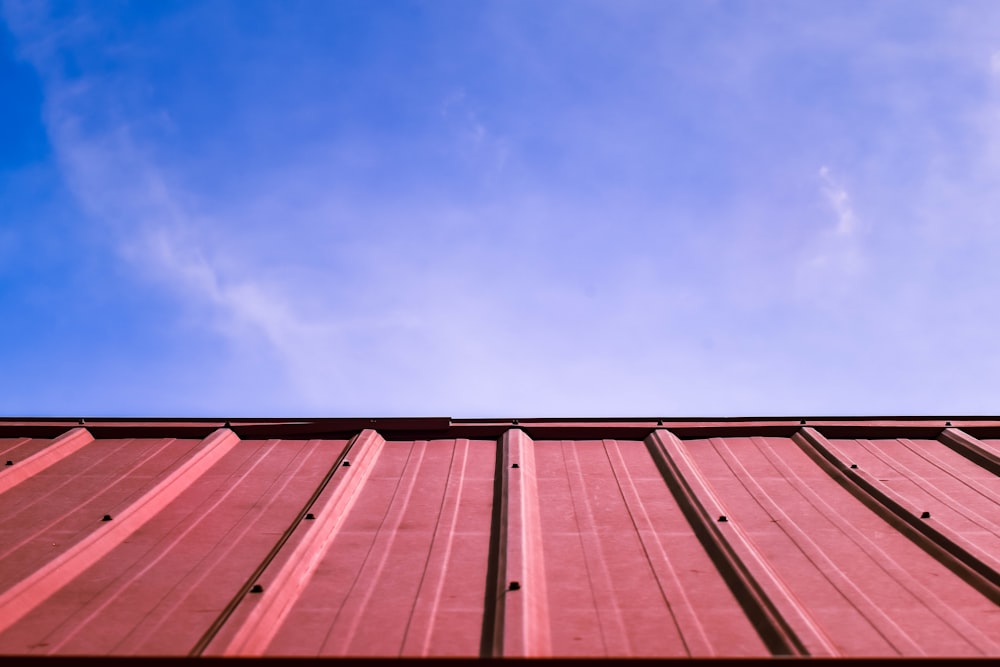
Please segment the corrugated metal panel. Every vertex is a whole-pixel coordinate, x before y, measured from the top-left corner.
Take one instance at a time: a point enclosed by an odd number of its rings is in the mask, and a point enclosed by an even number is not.
[[[543,420],[362,419],[218,421],[200,420],[0,420],[0,602],[0,655],[610,657],[1000,657],[1000,420],[873,419]]]

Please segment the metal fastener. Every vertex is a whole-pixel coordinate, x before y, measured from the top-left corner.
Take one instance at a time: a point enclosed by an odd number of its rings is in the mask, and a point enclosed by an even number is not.
[[[720,515],[717,521],[720,522],[728,522],[728,519],[726,515]]]
[[[5,464],[7,466],[11,466],[13,465],[13,461],[11,460],[7,460]]]
[[[516,469],[519,468],[519,464],[517,463],[513,463],[510,467]]]
[[[307,513],[305,517],[304,516],[305,520],[313,520],[316,518],[315,517],[313,513]]]
[[[112,519],[111,515],[107,514],[105,514],[102,519],[102,521],[111,521]]]
[[[853,469],[857,469],[858,467],[859,466],[855,463],[851,463],[853,464],[850,464],[850,468]]]
[[[509,584],[508,590],[515,591],[520,589],[520,585],[518,581],[511,581]]]
[[[342,465],[344,467],[350,467],[350,465],[351,465],[349,461],[344,461]]]
[[[263,587],[259,584],[254,584],[250,590],[251,593],[262,593],[263,591]]]
[[[925,511],[921,514],[920,518],[925,519],[930,518],[931,516],[929,511]]]

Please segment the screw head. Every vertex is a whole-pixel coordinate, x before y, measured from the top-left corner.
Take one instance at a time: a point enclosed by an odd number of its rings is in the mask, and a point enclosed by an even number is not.
[[[511,581],[509,584],[508,590],[512,591],[516,591],[520,589],[520,583],[517,581]]]
[[[312,513],[307,513],[304,518],[306,519],[304,520],[314,520],[315,518],[314,514]]]
[[[930,512],[928,511],[923,511],[920,517],[920,518],[925,519],[927,519],[931,517]]]
[[[717,521],[720,522],[728,522],[728,519],[726,515],[720,515]]]
[[[107,514],[105,514],[101,520],[105,522],[113,520],[112,519],[111,515]]]
[[[263,591],[263,587],[259,584],[254,584],[250,590],[251,593],[262,593]]]
[[[11,460],[7,460],[5,464],[7,466],[11,466],[13,465],[13,461]]]
[[[342,465],[344,467],[350,467],[350,465],[351,465],[349,461],[344,461]]]
[[[517,463],[513,463],[511,466],[511,468],[515,469],[519,468],[519,464]]]
[[[855,463],[851,463],[853,464],[850,464],[850,468],[853,469],[857,469],[858,467],[859,466]]]

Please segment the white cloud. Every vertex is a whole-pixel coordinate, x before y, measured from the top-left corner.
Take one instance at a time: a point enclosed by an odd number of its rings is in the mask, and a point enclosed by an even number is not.
[[[90,103],[87,90],[100,89],[100,81],[68,84],[51,75],[47,80],[47,121],[54,149],[73,194],[126,258],[138,283],[157,284],[172,291],[188,311],[227,338],[252,366],[256,355],[276,356],[285,373],[240,391],[294,393],[303,411],[324,414],[369,414],[384,405],[382,414],[446,414],[472,416],[501,412],[579,414],[621,410],[652,401],[649,373],[681,366],[682,348],[651,363],[641,352],[616,349],[616,322],[648,323],[647,345],[669,339],[671,332],[659,331],[655,305],[670,297],[612,276],[602,284],[602,298],[589,299],[530,258],[531,244],[516,248],[479,243],[478,237],[454,239],[447,246],[412,248],[413,239],[372,239],[355,241],[352,274],[331,266],[298,266],[289,258],[263,260],[269,250],[250,234],[227,247],[217,241],[241,233],[245,222],[222,211],[219,217],[209,217],[190,203],[196,198],[174,185],[125,124],[88,130],[82,110]],[[471,221],[485,229],[500,229],[513,218],[526,230],[542,229],[549,218],[583,220],[581,211],[556,211],[520,201],[496,208],[489,204],[451,207],[421,206],[407,212],[407,202],[356,202],[346,214],[377,227],[377,216],[411,216],[414,229],[426,228],[428,219],[449,218],[452,225]],[[314,241],[314,224],[301,221],[303,211],[276,206],[268,212],[305,245]],[[304,194],[314,199],[308,207],[329,214],[321,177]],[[578,388],[596,376],[602,382],[581,395]],[[648,376],[637,382],[637,371]]]
[[[811,232],[805,241],[800,259],[796,267],[796,293],[800,299],[821,302],[832,308],[842,299],[850,296],[859,288],[866,269],[866,259],[861,225],[846,187],[834,177],[830,168],[824,165],[817,171],[820,178],[820,192],[825,207],[833,217],[832,226],[828,223],[811,226]]]
[[[679,59],[675,79],[645,67],[640,43],[616,52],[614,75],[598,81],[549,58],[599,50],[553,51],[534,41],[514,89],[538,96],[503,112],[448,81],[420,100],[434,118],[433,146],[475,174],[518,183],[490,199],[441,185],[436,197],[395,186],[392,160],[412,147],[396,133],[391,146],[375,146],[377,131],[338,149],[359,153],[342,161],[378,175],[371,190],[338,188],[348,169],[327,169],[321,137],[308,137],[315,153],[251,173],[255,186],[233,198],[218,197],[183,171],[198,163],[163,161],[128,114],[116,115],[117,84],[84,76],[67,81],[50,59],[58,31],[44,22],[18,31],[45,82],[48,125],[67,183],[127,260],[141,290],[153,282],[175,292],[181,311],[223,334],[249,366],[261,355],[277,358],[287,378],[254,372],[241,391],[295,394],[301,410],[324,414],[429,413],[476,416],[672,413],[771,412],[807,405],[822,411],[879,410],[880,394],[850,393],[851,374],[880,364],[882,378],[914,392],[910,367],[925,368],[938,340],[955,335],[920,326],[924,293],[963,295],[932,283],[942,272],[911,276],[905,270],[933,264],[935,251],[905,226],[913,209],[940,225],[942,239],[977,235],[969,220],[990,218],[994,196],[970,191],[963,170],[948,172],[936,150],[956,136],[936,124],[940,100],[902,75],[896,42],[876,53],[847,39],[858,32],[819,21],[803,22],[825,31],[820,64],[851,52],[866,66],[840,71],[856,78],[835,95],[801,90],[831,106],[791,104],[774,82],[808,77],[808,68],[769,69],[777,60],[789,63],[815,40],[789,25],[790,45],[748,21],[728,48],[710,46],[733,36],[725,26],[697,48],[675,51],[676,39],[649,39]],[[835,328],[847,298],[868,316],[866,330]],[[894,375],[880,351],[908,346],[928,355],[902,359]],[[885,103],[884,83],[898,84],[915,95],[898,104]],[[603,22],[589,26],[594,45],[615,55]],[[801,384],[817,371],[838,374],[841,385]],[[878,22],[858,17],[869,28],[860,42],[874,44]],[[896,262],[886,283],[872,278],[884,262]],[[711,65],[731,60],[736,68],[721,79]],[[529,141],[515,142],[517,123],[530,125]],[[983,78],[986,49],[976,53],[977,75]],[[977,164],[955,148],[953,165]],[[993,284],[978,280],[980,298],[988,298]],[[597,81],[599,98],[579,93]],[[816,143],[786,141],[787,136],[816,138]],[[905,261],[891,252],[906,246]],[[901,122],[883,125],[886,114]]]
[[[836,222],[835,233],[842,236],[852,236],[858,231],[858,220],[852,205],[850,196],[844,186],[835,180],[831,174],[829,167],[823,165],[818,172],[823,182],[823,194],[836,216]]]
[[[447,95],[441,104],[441,116],[453,126],[456,137],[457,149],[466,159],[485,166],[485,171],[492,176],[504,170],[510,151],[508,141],[488,128],[465,90],[459,89]]]

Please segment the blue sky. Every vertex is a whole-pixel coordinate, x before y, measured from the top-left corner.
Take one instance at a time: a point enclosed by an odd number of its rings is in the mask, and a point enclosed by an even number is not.
[[[2,0],[0,49],[0,413],[10,415],[125,416],[608,416],[993,415],[1000,404],[1000,2],[614,1],[359,1],[49,2]]]

